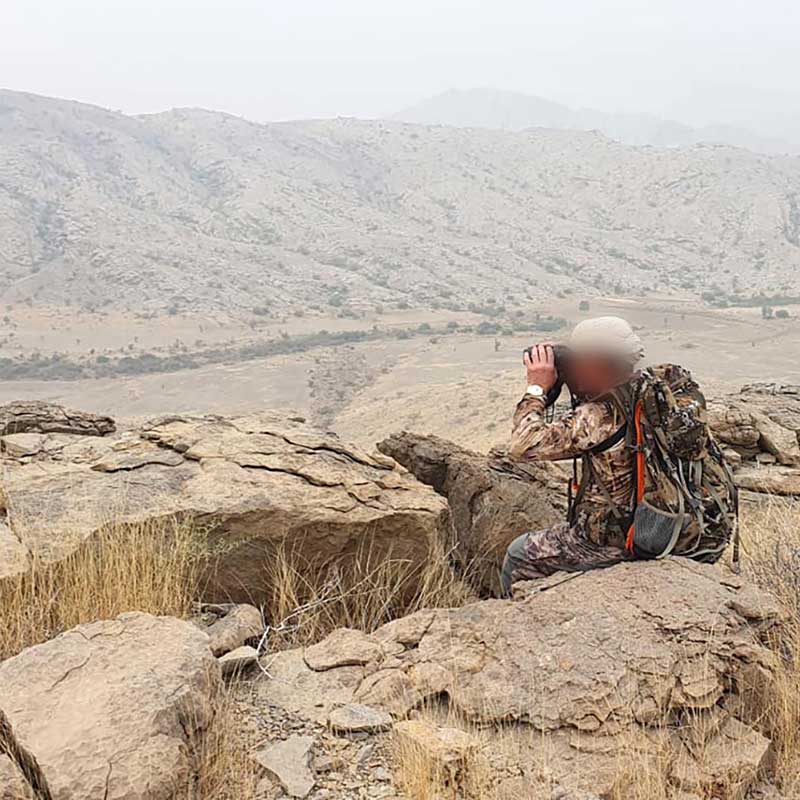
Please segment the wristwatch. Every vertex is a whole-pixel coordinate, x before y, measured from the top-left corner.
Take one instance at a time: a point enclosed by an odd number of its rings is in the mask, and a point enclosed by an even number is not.
[[[537,384],[533,384],[528,386],[526,390],[526,396],[534,397],[539,399],[543,399],[546,393],[542,386]]]

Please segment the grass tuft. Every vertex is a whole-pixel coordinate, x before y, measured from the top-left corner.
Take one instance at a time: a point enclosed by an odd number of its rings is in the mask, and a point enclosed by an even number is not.
[[[157,615],[187,617],[197,593],[203,560],[199,546],[200,538],[193,524],[173,517],[149,520],[135,524],[109,523],[95,536],[62,560],[52,565],[34,558],[26,575],[0,581],[0,660],[14,655],[26,648],[47,640],[77,625],[101,619],[109,619],[127,611],[140,611]]]

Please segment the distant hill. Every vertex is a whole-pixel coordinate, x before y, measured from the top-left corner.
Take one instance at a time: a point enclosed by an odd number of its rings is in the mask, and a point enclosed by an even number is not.
[[[719,145],[672,149],[626,146],[597,133],[540,129],[520,132],[413,125],[395,121],[322,120],[262,125],[220,113],[188,108],[137,118],[82,104],[5,91],[0,92],[0,302],[148,311],[223,310],[234,313],[324,310],[352,314],[365,307],[499,305],[561,292],[797,293],[800,276],[800,158],[764,156]]]
[[[800,142],[791,142],[765,136],[743,127],[716,125],[697,128],[646,114],[610,113],[589,109],[574,109],[533,95],[489,89],[450,90],[427,99],[394,115],[393,119],[419,124],[464,127],[479,127],[515,131],[536,127],[570,130],[598,130],[610,138],[627,144],[666,147],[688,146],[701,143],[727,144],[769,154],[800,154]]]

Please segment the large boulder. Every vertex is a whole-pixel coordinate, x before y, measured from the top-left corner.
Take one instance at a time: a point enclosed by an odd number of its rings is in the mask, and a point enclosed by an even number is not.
[[[0,545],[25,561],[19,547],[45,561],[58,560],[112,520],[117,524],[178,515],[196,520],[216,554],[215,569],[205,590],[209,600],[259,601],[267,594],[268,563],[282,545],[321,565],[352,560],[360,548],[376,559],[395,558],[411,565],[424,565],[427,555],[450,534],[448,503],[386,456],[368,454],[304,423],[301,418],[269,413],[231,418],[215,416],[170,416],[151,421],[137,429],[100,437],[63,433],[18,433],[2,436],[6,521],[14,535],[1,538]]]
[[[566,512],[566,477],[562,470],[547,463],[516,463],[509,460],[501,450],[495,450],[487,456],[467,450],[438,437],[403,432],[389,437],[378,444],[378,449],[399,462],[423,482],[448,499],[458,544],[460,558],[485,589],[497,589],[499,571],[507,548],[512,540],[526,531],[541,529],[564,519]]]
[[[196,768],[192,757],[201,736],[212,721],[220,684],[220,669],[208,646],[208,637],[189,622],[131,612],[112,620],[83,625],[0,663],[0,706],[9,720],[18,743],[36,759],[55,800],[168,800],[187,796]]]
[[[452,719],[462,719],[495,732],[485,738],[497,781],[522,777],[531,797],[549,796],[534,789],[544,779],[535,766],[547,762],[548,783],[609,796],[629,759],[664,758],[664,747],[672,754],[665,780],[688,792],[740,797],[738,787],[750,785],[767,754],[770,742],[747,722],[745,700],[766,690],[776,659],[766,643],[782,622],[784,612],[770,597],[720,568],[675,558],[659,562],[629,563],[587,573],[560,574],[541,582],[519,585],[516,600],[484,600],[456,610],[429,610],[392,622],[368,636],[360,634],[369,659],[354,665],[352,654],[355,632],[345,637],[341,631],[313,648],[313,660],[294,650],[271,658],[270,679],[260,685],[261,699],[313,719],[353,701],[389,711],[398,719],[446,697]],[[337,657],[339,643],[347,644]]]
[[[726,450],[730,462],[736,469],[736,480],[740,487],[751,491],[789,495],[800,494],[800,386],[788,386],[773,384],[755,384],[744,387],[739,393],[714,400],[709,405],[709,421],[717,439]]]

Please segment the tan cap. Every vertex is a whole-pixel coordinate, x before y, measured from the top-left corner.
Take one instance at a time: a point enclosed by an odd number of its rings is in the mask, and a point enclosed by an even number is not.
[[[567,345],[575,352],[602,355],[622,359],[634,366],[644,355],[644,348],[640,338],[628,322],[621,318],[612,316],[604,316],[581,321],[573,330]]]

